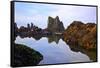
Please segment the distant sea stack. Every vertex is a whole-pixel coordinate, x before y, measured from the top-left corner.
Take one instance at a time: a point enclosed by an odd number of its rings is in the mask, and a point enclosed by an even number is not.
[[[48,19],[48,27],[47,27],[49,31],[54,32],[63,32],[65,29],[62,22],[60,21],[58,16],[57,16],[54,18],[53,18],[49,16]]]

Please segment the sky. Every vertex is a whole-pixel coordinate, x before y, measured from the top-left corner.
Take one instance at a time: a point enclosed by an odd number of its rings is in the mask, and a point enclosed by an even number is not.
[[[50,4],[34,3],[18,2],[16,2],[15,5],[15,22],[17,23],[18,27],[23,26],[27,26],[27,23],[31,23],[31,22],[35,24],[33,25],[39,26],[37,27],[43,28],[43,29],[47,27],[48,20],[48,16],[50,16],[54,18],[57,16],[59,16],[61,22],[62,21],[63,23],[65,28],[67,28],[67,26],[68,26],[74,21],[81,21],[85,23],[91,22],[92,23],[96,23],[96,7],[82,6],[68,5],[64,5]]]

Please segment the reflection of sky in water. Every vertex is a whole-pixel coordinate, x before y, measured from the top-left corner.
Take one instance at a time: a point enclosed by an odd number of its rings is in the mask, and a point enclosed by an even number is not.
[[[89,57],[79,52],[75,52],[71,51],[68,45],[60,39],[58,44],[57,44],[54,42],[53,42],[49,44],[48,43],[48,39],[46,38],[41,38],[40,40],[36,41],[35,39],[31,38],[26,38],[22,39],[18,36],[16,39],[15,43],[24,44],[38,51],[42,54],[44,59],[39,63],[42,64],[51,64],[60,63],[64,63],[79,62],[85,62],[90,61]]]

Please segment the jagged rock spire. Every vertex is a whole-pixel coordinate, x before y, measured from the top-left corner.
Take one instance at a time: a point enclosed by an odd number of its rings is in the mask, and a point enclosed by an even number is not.
[[[57,16],[54,18],[53,18],[49,16],[48,19],[48,27],[47,27],[49,31],[54,32],[60,32],[64,31],[64,27],[62,22],[60,21],[58,16]]]

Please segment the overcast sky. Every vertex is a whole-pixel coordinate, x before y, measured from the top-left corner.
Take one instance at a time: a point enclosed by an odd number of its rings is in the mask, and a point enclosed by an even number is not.
[[[18,27],[23,26],[27,26],[27,23],[31,23],[32,22],[37,26],[41,28],[46,28],[47,26],[48,15],[49,16],[50,16],[54,18],[57,16],[59,16],[60,19],[63,23],[65,28],[67,28],[67,26],[71,24],[73,21],[78,20],[76,21],[81,21],[85,23],[91,22],[92,23],[96,23],[96,7],[80,6],[66,5],[48,4],[34,3],[16,2],[15,5],[15,22],[17,23]]]

